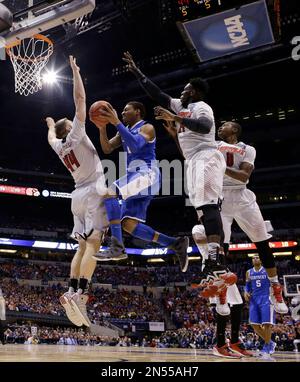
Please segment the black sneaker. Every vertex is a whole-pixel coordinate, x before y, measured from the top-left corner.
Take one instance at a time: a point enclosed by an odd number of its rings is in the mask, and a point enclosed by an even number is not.
[[[124,245],[118,241],[115,237],[111,237],[111,243],[110,247],[106,250],[105,251],[96,253],[96,254],[92,257],[98,261],[117,261],[124,260],[128,258],[128,255],[126,254]]]
[[[198,277],[191,282],[191,287],[196,288],[205,287],[209,282],[213,282],[219,280],[220,276],[229,272],[228,268],[217,261],[215,260],[208,259],[205,261],[205,265],[203,270],[198,276]]]
[[[180,266],[182,272],[186,272],[188,268],[189,260],[187,252],[187,250],[189,246],[189,238],[186,236],[182,237],[178,237],[173,245],[169,247],[170,249],[174,250],[179,262]]]

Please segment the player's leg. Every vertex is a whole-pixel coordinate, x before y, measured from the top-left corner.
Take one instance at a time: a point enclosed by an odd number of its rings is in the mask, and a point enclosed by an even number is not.
[[[176,238],[164,234],[155,230],[151,227],[145,224],[147,209],[153,197],[151,196],[138,197],[138,196],[125,200],[122,206],[122,228],[128,233],[135,237],[148,242],[153,242],[157,243],[163,247],[167,247],[174,250],[176,255],[177,255],[182,272],[186,272],[188,265],[188,261],[187,250],[189,243],[188,237]]]
[[[223,178],[226,166],[222,154],[217,151],[211,150],[212,151],[204,150],[194,155],[192,159],[187,162],[187,184],[190,201],[197,211],[198,218],[202,220],[202,224],[204,225],[208,243],[209,260],[216,260],[217,254],[220,247],[220,243],[222,234],[222,224],[220,215],[219,202],[222,195]]]
[[[213,347],[213,354],[219,357],[227,358],[238,359],[242,357],[242,355],[237,353],[232,350],[231,349],[226,342],[225,334],[227,322],[229,318],[229,314],[228,316],[224,316],[217,313],[216,321],[217,331],[216,336],[217,340],[217,344]]]
[[[94,272],[96,267],[97,262],[94,256],[98,251],[102,241],[103,233],[93,229],[92,233],[86,240],[85,250],[81,260],[79,274],[80,274],[78,288],[77,292],[72,296],[71,303],[74,309],[76,310],[78,317],[80,317],[84,325],[89,326],[91,324],[87,314],[86,305],[88,301],[88,293],[87,295],[88,286],[91,281]]]
[[[271,284],[271,297],[277,312],[284,314],[288,312],[288,309],[282,297],[282,288],[278,281],[277,271],[273,254],[269,245],[269,240],[271,236],[267,231],[265,222],[263,218],[260,210],[257,204],[255,194],[246,188],[242,193],[239,203],[239,209],[236,213],[236,220],[241,229],[245,232],[252,242],[256,245],[262,264],[266,271]]]
[[[5,344],[4,327],[4,322],[6,319],[6,309],[5,300],[2,294],[2,291],[0,287],[0,341],[3,345]]]
[[[225,316],[230,314],[230,310],[227,301],[226,297],[227,289],[225,282],[218,281],[217,283],[211,283],[202,291],[201,296],[206,297],[214,296],[214,299],[210,298],[210,302],[216,304],[216,310],[219,315]],[[205,262],[208,258],[208,249],[207,240],[205,232],[205,229],[203,225],[197,225],[193,227],[192,232],[193,238],[197,246],[202,257],[202,268],[204,268]],[[201,286],[201,281],[196,280],[192,283],[192,287],[197,287]],[[215,289],[218,285],[220,288]]]
[[[64,308],[67,316],[72,323],[77,326],[82,326],[83,323],[81,317],[78,316],[71,303],[71,300],[77,290],[78,286],[78,282],[80,275],[80,266],[81,262],[86,246],[85,240],[78,236],[78,248],[72,260],[71,264],[71,268],[69,286],[69,290],[60,297],[60,303]]]
[[[111,187],[105,197],[104,195],[103,201],[106,211],[109,224],[111,231],[111,244],[108,250],[103,252],[96,255],[97,260],[104,261],[110,259],[118,260],[122,260],[127,259],[127,255],[125,251],[122,234],[121,215],[121,207],[119,203],[119,199],[117,194]]]
[[[227,294],[227,301],[230,306],[231,331],[231,337],[230,348],[236,353],[246,357],[252,357],[253,353],[247,350],[244,345],[240,340],[240,327],[242,320],[243,301],[240,293],[236,284],[235,284],[228,287]]]

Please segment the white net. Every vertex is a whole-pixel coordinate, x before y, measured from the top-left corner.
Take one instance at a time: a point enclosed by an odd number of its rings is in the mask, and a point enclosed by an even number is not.
[[[53,43],[46,37],[42,35],[36,35],[34,36],[23,40],[6,48],[7,53],[9,55],[15,71],[15,92],[25,96],[35,93],[42,89],[43,84],[42,77],[42,72],[49,60],[49,59],[53,52]]]

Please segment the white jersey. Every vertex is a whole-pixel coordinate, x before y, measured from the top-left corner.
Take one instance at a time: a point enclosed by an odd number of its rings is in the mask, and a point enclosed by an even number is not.
[[[103,184],[105,182],[102,165],[97,152],[93,144],[86,133],[85,127],[85,123],[80,122],[75,115],[71,130],[65,139],[56,139],[51,143],[50,143],[53,149],[70,172],[75,182],[75,188],[79,187],[98,180],[102,177],[103,179]]]
[[[215,139],[215,126],[214,115],[212,109],[209,105],[202,101],[189,104],[187,108],[183,107],[180,99],[173,99],[172,97],[170,104],[170,108],[179,116],[186,118],[198,119],[203,116],[204,116],[210,119],[212,123],[212,128],[208,134],[203,134],[192,131],[176,122],[179,143],[182,150],[184,156],[187,160],[192,158],[199,150],[212,149],[216,149],[217,145]]]
[[[218,141],[218,147],[219,151],[221,151],[225,159],[227,167],[237,170],[239,170],[242,162],[247,162],[254,166],[255,156],[256,158],[256,152],[255,148],[242,142],[238,142],[237,144],[229,144],[223,141]],[[233,178],[226,175],[225,174],[223,182],[223,190],[230,189],[236,189],[245,188],[248,182],[243,182]]]

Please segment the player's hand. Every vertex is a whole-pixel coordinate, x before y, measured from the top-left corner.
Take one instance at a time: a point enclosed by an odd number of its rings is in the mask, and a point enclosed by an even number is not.
[[[73,71],[80,71],[80,69],[78,65],[76,63],[76,58],[74,58],[74,57],[70,55],[69,57],[70,65]]]
[[[136,65],[131,54],[127,51],[128,52],[124,52],[124,56],[123,56],[122,60],[126,62],[128,66],[129,71],[136,75],[138,74],[142,75],[141,71],[140,70]]]
[[[110,123],[114,125],[118,125],[120,122],[118,115],[116,111],[112,106],[113,105],[108,104],[107,106],[102,106],[99,112],[100,115],[106,117],[109,122]]]
[[[173,121],[166,121],[163,125],[166,130],[170,136],[174,139],[176,139],[177,134],[177,130],[175,125]]]
[[[159,106],[158,106],[154,108],[155,119],[157,120],[174,121],[176,115],[172,113],[166,109],[163,108]]]
[[[54,127],[55,123],[54,119],[50,117],[47,117],[45,120],[47,124],[48,128],[53,127]]]
[[[248,292],[244,292],[244,297],[246,302],[249,302],[251,296]]]

